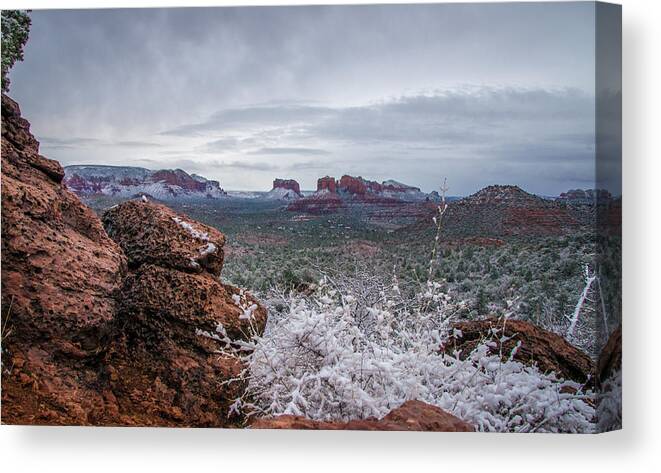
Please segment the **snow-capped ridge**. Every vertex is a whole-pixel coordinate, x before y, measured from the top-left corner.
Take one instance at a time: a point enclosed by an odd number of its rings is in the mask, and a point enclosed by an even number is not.
[[[95,165],[73,165],[64,167],[65,173],[64,182],[70,190],[81,196],[103,195],[127,198],[147,194],[158,200],[203,199],[215,199],[227,197],[227,193],[221,188],[218,181],[206,179],[202,176],[195,174],[190,175],[182,169],[172,169],[151,170],[139,167]]]

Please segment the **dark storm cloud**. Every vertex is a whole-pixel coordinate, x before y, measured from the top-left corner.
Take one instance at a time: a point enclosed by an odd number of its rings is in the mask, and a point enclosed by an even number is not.
[[[468,193],[483,182],[515,183],[541,193],[558,192],[592,176],[589,166],[594,150],[594,5],[587,3],[533,3],[282,7],[35,11],[24,60],[11,71],[12,92],[49,155],[67,164],[87,162],[129,165],[150,160],[159,167],[179,167],[213,178],[223,178],[232,171],[232,187],[267,188],[276,172],[286,172],[312,188],[319,174],[359,173],[376,179],[394,177],[430,189],[445,175],[454,180],[456,193]],[[475,169],[489,170],[489,176],[476,176]],[[573,163],[576,174],[574,180],[566,167]]]

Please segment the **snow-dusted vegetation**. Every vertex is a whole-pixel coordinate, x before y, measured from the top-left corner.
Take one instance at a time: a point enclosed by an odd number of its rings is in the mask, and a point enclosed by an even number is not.
[[[249,390],[233,404],[230,414],[263,415],[294,414],[317,420],[347,420],[383,416],[406,401],[416,399],[438,406],[475,426],[478,430],[494,432],[591,432],[594,428],[593,394],[582,385],[517,361],[514,357],[520,344],[509,353],[497,352],[498,342],[506,342],[504,326],[520,305],[515,299],[504,301],[506,309],[501,316],[503,327],[494,329],[469,353],[453,352],[446,346],[453,322],[464,315],[467,304],[448,293],[445,281],[435,281],[438,246],[436,237],[427,270],[427,280],[418,285],[418,291],[401,289],[396,270],[390,275],[367,270],[352,274],[326,275],[317,283],[307,286],[307,291],[271,291],[263,296],[270,313],[264,335],[254,334],[248,343],[230,340],[220,324],[215,334],[201,333],[223,342],[223,352],[241,356],[248,366],[237,381],[247,382]],[[581,307],[577,306],[572,319],[572,335],[578,328]],[[443,203],[435,221],[438,238],[442,230]],[[234,302],[242,308],[241,299]]]
[[[501,330],[496,330],[466,357],[459,357],[459,353],[445,353],[443,347],[450,330],[450,323],[457,308],[434,282],[412,299],[402,297],[396,285],[384,285],[373,277],[360,281],[323,281],[311,296],[290,296],[269,300],[270,316],[266,331],[261,337],[255,335],[250,343],[237,344],[227,338],[222,327],[212,337],[231,343],[230,351],[242,353],[249,367],[243,374],[249,385],[248,393],[234,404],[233,409],[252,415],[296,414],[319,420],[344,420],[372,417],[381,417],[407,400],[418,399],[440,407],[484,431],[509,432],[591,432],[594,409],[588,401],[593,395],[575,382],[560,379],[514,360],[513,353],[487,353],[493,341],[502,337]]]

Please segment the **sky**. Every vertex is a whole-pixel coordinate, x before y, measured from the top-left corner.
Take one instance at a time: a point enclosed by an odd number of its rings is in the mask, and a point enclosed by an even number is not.
[[[138,165],[152,169],[179,168],[219,181],[223,188],[233,190],[269,190],[275,177],[297,179],[303,189],[314,189],[319,176],[351,174],[379,181],[394,179],[431,192],[447,178],[450,195],[467,195],[489,184],[514,184],[536,194],[555,195],[568,189],[594,187],[595,119],[594,3],[587,3],[389,5],[363,6],[204,8],[32,11],[32,27],[24,61],[12,69],[10,95],[17,100],[41,145],[41,153],[64,164]]]

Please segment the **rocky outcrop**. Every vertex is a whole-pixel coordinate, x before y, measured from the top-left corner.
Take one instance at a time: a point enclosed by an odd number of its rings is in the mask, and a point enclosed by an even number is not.
[[[345,175],[341,177],[338,183],[338,188],[342,191],[352,195],[362,196],[368,193],[376,194],[381,193],[383,189],[382,185],[375,181],[364,180],[361,176],[357,177]]]
[[[218,355],[225,336],[233,340],[245,339],[253,331],[262,332],[266,321],[266,312],[247,292],[221,283],[218,277],[222,268],[224,235],[156,203],[132,200],[110,210],[103,219],[113,239],[108,236],[97,216],[63,185],[64,172],[58,163],[38,155],[39,147],[15,102],[2,96],[2,423],[11,424],[188,426],[226,426],[238,421],[227,417],[229,406],[245,387],[240,383],[226,383],[244,368],[238,358]]]
[[[154,422],[169,425],[224,426],[229,406],[245,387],[240,383],[226,384],[227,380],[237,376],[244,367],[236,357],[218,355],[219,342],[213,336],[226,335],[233,340],[247,339],[253,330],[260,334],[266,324],[266,311],[249,295],[236,288],[220,283],[219,276],[222,268],[224,237],[220,232],[176,213],[162,205],[143,200],[124,202],[104,213],[103,221],[109,235],[115,239],[128,257],[130,273],[125,280],[116,318],[117,338],[108,354],[107,363],[111,370],[109,378],[112,391],[131,398],[132,417],[147,425]],[[149,412],[152,418],[142,418],[142,412]],[[135,382],[143,388],[136,391]]]
[[[319,178],[317,184],[317,192],[327,191],[331,193],[337,193],[337,184],[335,178],[328,176],[324,176],[326,177]]]
[[[315,430],[340,430],[417,431],[452,432],[471,432],[475,430],[472,426],[439,408],[420,401],[407,401],[398,408],[394,409],[384,417],[380,419],[373,418],[346,422],[333,422],[315,421],[299,416],[285,415],[269,418],[256,420],[250,427],[257,429],[292,429]]]
[[[140,195],[149,195],[160,200],[169,201],[200,199],[215,199],[227,197],[226,193],[220,186],[218,181],[210,180],[194,174],[190,175],[181,169],[169,169],[153,171],[146,168],[123,166],[81,165],[66,166],[64,183],[68,188],[81,197],[104,196],[111,196],[121,198],[130,198]]]
[[[190,335],[194,335],[197,329],[214,333],[220,323],[232,338],[245,338],[253,325],[260,333],[266,323],[266,311],[248,294],[228,285],[221,284],[219,277],[223,262],[224,235],[217,230],[183,216],[160,204],[140,200],[125,202],[107,211],[103,216],[103,222],[108,233],[120,246],[127,256],[131,271],[124,284],[120,312],[132,319],[143,317],[146,322],[152,323],[159,318],[166,322],[176,319],[176,325],[190,324]]]
[[[85,424],[94,423],[105,414],[104,390],[96,389],[98,354],[111,330],[116,310],[115,294],[120,289],[126,265],[126,259],[121,250],[105,233],[98,218],[61,184],[64,173],[58,162],[39,156],[39,144],[30,133],[28,122],[21,117],[18,105],[11,99],[2,95],[2,325],[4,329],[2,341],[2,419],[4,423],[56,423]]]
[[[117,338],[108,353],[109,380],[113,393],[119,393],[121,399],[130,398],[131,418],[145,425],[221,426],[226,424],[229,406],[245,387],[241,382],[227,384],[228,379],[236,377],[244,367],[236,357],[218,355],[220,343],[215,337],[227,335],[231,340],[246,340],[253,331],[262,334],[266,321],[266,311],[248,294],[236,288],[221,283],[218,277],[222,268],[224,236],[216,230],[177,214],[168,208],[155,203],[140,200],[126,202],[106,212],[103,217],[104,226],[128,256],[130,273],[125,280],[116,320]],[[143,412],[151,413],[144,418]]]
[[[281,200],[296,200],[302,198],[303,196],[300,190],[300,185],[296,180],[290,179],[275,179],[273,183],[273,188],[266,195],[267,198]]]
[[[273,189],[284,189],[292,191],[300,196],[302,196],[299,183],[295,180],[291,179],[280,179],[276,178],[273,183]]]
[[[556,200],[560,202],[571,204],[595,205],[596,204],[607,203],[612,199],[611,193],[604,189],[573,189],[566,192],[561,193]]]
[[[324,214],[335,213],[346,210],[361,214],[363,219],[371,223],[399,226],[413,223],[429,215],[431,211],[428,206],[435,199],[427,194],[423,193],[417,188],[405,185],[392,180],[380,183],[359,177],[345,175],[338,180],[328,176],[318,179],[317,192],[304,198],[292,203],[286,208],[290,211],[301,212],[312,214]]]
[[[140,200],[133,200],[111,208],[103,216],[103,222],[108,235],[118,243],[128,258],[129,267],[134,268],[144,264],[155,264],[188,272],[200,273],[205,271],[218,276],[222,268],[224,257],[223,249],[225,241],[224,235],[216,229],[197,222],[192,222],[187,217],[177,214],[166,206]]]
[[[525,364],[534,364],[543,372],[555,372],[558,377],[575,381],[582,384],[594,379],[592,359],[559,336],[527,322],[518,320],[508,320],[504,323],[501,319],[490,318],[482,320],[460,322],[453,325],[456,330],[447,344],[443,348],[446,353],[451,354],[457,351],[462,358],[466,356],[480,344],[485,338],[496,342],[491,351],[496,354],[502,351],[504,359],[508,358],[520,340],[521,344],[513,358]],[[498,335],[492,337],[491,329],[499,329]],[[502,336],[506,337],[506,341],[501,342]]]

